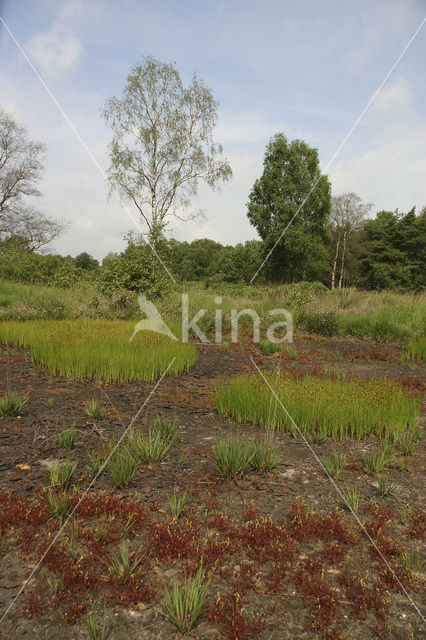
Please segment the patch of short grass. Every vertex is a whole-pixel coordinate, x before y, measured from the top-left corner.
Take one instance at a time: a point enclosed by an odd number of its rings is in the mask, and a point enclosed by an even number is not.
[[[76,435],[76,430],[72,428],[68,428],[61,432],[57,436],[57,440],[60,445],[61,446],[68,449],[73,449],[75,445]]]
[[[230,435],[225,437],[218,438],[214,444],[212,450],[213,459],[217,468],[221,475],[225,478],[232,476],[241,475],[247,468],[253,455],[252,443],[239,436]]]
[[[78,464],[70,460],[66,460],[65,462],[54,462],[48,467],[48,471],[51,483],[54,486],[58,486],[64,491],[70,484],[75,470]]]
[[[346,454],[338,452],[334,452],[327,457],[327,458],[323,459],[323,463],[328,473],[331,477],[335,477],[339,475],[346,463]]]
[[[270,340],[261,339],[259,342],[258,346],[260,351],[263,355],[269,355],[278,352],[282,350],[282,345],[269,341]]]
[[[419,404],[417,400],[393,381],[385,379],[376,379],[366,382],[358,379],[350,380],[336,380],[308,375],[303,377],[285,376],[278,380],[270,374],[267,379],[288,413],[279,404],[264,380],[258,375],[243,375],[218,386],[216,390],[216,405],[219,413],[232,418],[238,422],[250,422],[265,427],[291,430],[292,424],[291,417],[303,432],[318,431],[332,437],[354,436],[360,439],[370,434],[386,437],[393,433],[401,433],[408,426],[415,424],[419,413]]]
[[[76,379],[92,379],[109,382],[117,381],[122,382],[142,380],[152,380],[164,373],[169,365],[168,374],[172,374],[189,369],[194,364],[196,357],[196,350],[194,346],[176,341],[160,334],[140,331],[130,343],[135,324],[131,321],[87,320],[36,320],[29,322],[5,321],[0,324],[0,343],[28,347],[33,362],[44,367],[53,374]]]
[[[15,416],[19,415],[28,400],[29,394],[27,393],[24,394],[12,391],[10,391],[3,396],[0,400],[0,414],[4,416]]]
[[[126,450],[121,451],[114,451],[106,464],[106,469],[109,474],[114,485],[119,488],[128,484],[133,478],[137,469],[137,463],[131,454]]]
[[[87,416],[96,419],[104,419],[107,414],[107,410],[97,399],[93,398],[85,405],[85,411]]]
[[[149,430],[148,435],[144,435],[140,430],[132,429],[127,436],[127,445],[131,454],[137,462],[142,464],[151,463],[162,462],[168,458],[173,443],[172,439],[153,429]]]

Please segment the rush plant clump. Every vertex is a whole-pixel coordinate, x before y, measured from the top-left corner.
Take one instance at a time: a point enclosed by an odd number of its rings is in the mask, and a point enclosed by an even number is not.
[[[347,436],[354,436],[360,439],[370,434],[386,437],[393,433],[402,433],[407,426],[415,425],[419,411],[419,404],[416,399],[391,380],[377,378],[367,382],[360,380],[336,380],[311,376],[296,377],[287,375],[277,381],[274,376],[267,379],[287,411],[285,411],[260,376],[249,375],[236,377],[230,382],[220,385],[216,390],[216,405],[219,413],[230,417],[239,422],[251,422],[266,428],[274,427],[283,430],[291,430],[293,424],[289,414],[303,433],[320,431],[328,436],[343,438]]]
[[[169,365],[168,374],[186,371],[195,363],[196,355],[195,347],[152,332],[139,332],[130,343],[129,339],[134,329],[134,323],[129,321],[89,320],[35,320],[31,322],[20,322],[12,321],[2,322],[0,328],[0,343],[17,345],[29,348],[33,362],[42,366],[55,375],[59,375],[74,379],[90,379],[109,382],[117,381],[122,382],[142,380],[152,380],[164,373]]]

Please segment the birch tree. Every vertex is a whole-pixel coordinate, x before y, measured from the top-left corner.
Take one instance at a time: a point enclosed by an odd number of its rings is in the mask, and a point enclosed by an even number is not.
[[[352,191],[332,198],[330,217],[330,221],[335,233],[335,247],[334,256],[331,274],[331,289],[335,288],[339,262],[340,261],[338,287],[342,289],[343,283],[345,262],[347,245],[351,231],[358,228],[372,207],[371,203],[363,203],[360,197]]]
[[[109,146],[111,164],[107,175],[112,189],[119,192],[120,196],[134,205],[146,226],[150,243],[156,246],[164,235],[164,231],[172,216],[181,220],[193,219],[202,213],[188,211],[192,197],[196,195],[199,181],[203,181],[215,189],[221,181],[230,179],[232,173],[229,163],[222,156],[222,147],[214,142],[212,133],[217,121],[217,103],[204,83],[194,75],[188,87],[184,87],[175,65],[163,63],[152,57],[146,57],[131,68],[121,98],[113,97],[106,101],[104,111],[105,120],[113,131],[113,139]]]

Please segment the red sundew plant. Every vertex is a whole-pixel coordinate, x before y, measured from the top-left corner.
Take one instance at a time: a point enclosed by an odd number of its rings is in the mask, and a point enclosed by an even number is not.
[[[260,513],[258,508],[252,501],[251,503],[245,506],[243,511],[242,513],[242,517],[245,522],[256,520],[258,518],[259,518]]]
[[[333,623],[337,615],[337,590],[330,587],[326,582],[324,578],[322,560],[318,558],[313,560],[304,560],[297,566],[293,576],[293,580],[296,587],[304,594],[306,602],[314,611],[314,619],[312,624],[313,628],[324,630]]]
[[[194,550],[194,545],[198,536],[198,530],[196,524],[191,521],[186,521],[182,523],[172,522],[160,522],[152,523],[150,527],[151,546],[159,559],[168,559],[185,557]]]
[[[250,555],[261,563],[271,559],[278,559],[282,560],[289,559],[293,556],[293,542],[290,537],[288,530],[282,525],[274,524],[271,518],[262,518],[246,522],[244,526],[237,534],[240,541],[247,549]]]
[[[342,512],[337,509],[328,512],[323,515],[319,515],[309,511],[306,505],[301,502],[296,502],[291,505],[290,510],[291,523],[290,524],[290,533],[293,538],[300,541],[307,539],[317,539],[326,542],[336,541],[349,547],[355,545],[355,538],[349,529]]]
[[[125,579],[112,577],[109,579],[108,584],[109,591],[106,597],[109,602],[114,605],[127,606],[141,602],[148,602],[152,600],[155,594],[154,589],[144,581],[144,579],[138,574],[134,574]]]
[[[425,537],[426,531],[426,511],[422,509],[417,509],[410,514],[407,532],[410,537],[414,539],[421,539]]]
[[[367,573],[363,578],[356,574],[351,574],[346,570],[341,576],[339,580],[340,585],[344,588],[346,597],[352,604],[352,618],[359,620],[364,620],[369,609],[373,611],[378,619],[384,620],[386,615],[386,606],[389,601],[389,597],[386,597],[386,593],[381,584],[376,582],[372,584],[367,584]]]
[[[124,500],[116,496],[104,494],[89,494],[84,496],[76,509],[76,514],[85,518],[103,516],[103,515],[112,516],[118,519],[121,523],[121,525],[126,527],[126,533],[133,534],[139,531],[145,523],[146,517],[146,511],[140,503],[128,498]],[[75,497],[75,504],[80,500],[78,496]]]
[[[192,564],[188,567],[187,574],[190,575],[194,575],[202,564],[205,570],[213,572],[215,571],[220,560],[224,560],[237,551],[238,545],[236,540],[227,537],[225,540],[218,540],[212,539],[208,540],[203,544],[196,547],[193,554],[194,559]]]
[[[383,537],[388,526],[391,522],[395,515],[395,513],[390,509],[386,507],[382,507],[374,503],[368,503],[363,510],[369,514],[370,518],[364,525],[365,529],[373,539],[378,537],[382,538]]]
[[[218,623],[226,640],[253,640],[262,636],[265,626],[264,617],[261,615],[251,615],[246,612],[240,594],[236,591],[234,591],[223,598],[216,596],[216,601],[214,606],[208,608],[208,619],[211,624]]]
[[[223,533],[228,534],[231,532],[232,528],[228,517],[225,516],[221,513],[213,513],[210,517],[207,524],[209,528],[218,530]]]

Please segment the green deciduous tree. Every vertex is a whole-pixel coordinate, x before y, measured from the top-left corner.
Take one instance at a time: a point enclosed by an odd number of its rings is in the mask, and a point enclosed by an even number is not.
[[[256,181],[249,196],[248,209],[248,218],[261,237],[265,256],[277,245],[264,265],[270,278],[275,281],[288,281],[318,279],[326,267],[328,235],[325,224],[330,211],[331,190],[328,178],[320,172],[318,152],[302,140],[296,140],[289,142],[284,134],[279,133],[272,138],[266,149],[262,176]]]
[[[204,83],[194,75],[188,87],[184,87],[174,64],[165,64],[152,57],[144,57],[140,64],[134,65],[131,69],[121,98],[112,97],[105,104],[104,117],[113,130],[114,136],[109,148],[111,164],[108,175],[112,189],[117,189],[121,196],[135,206],[147,227],[149,242],[157,247],[171,216],[186,220],[193,218],[201,212],[187,213],[191,198],[196,194],[199,181],[204,181],[212,188],[231,177],[232,172],[227,160],[222,158],[222,147],[214,143],[212,135],[217,118],[217,103]]]

